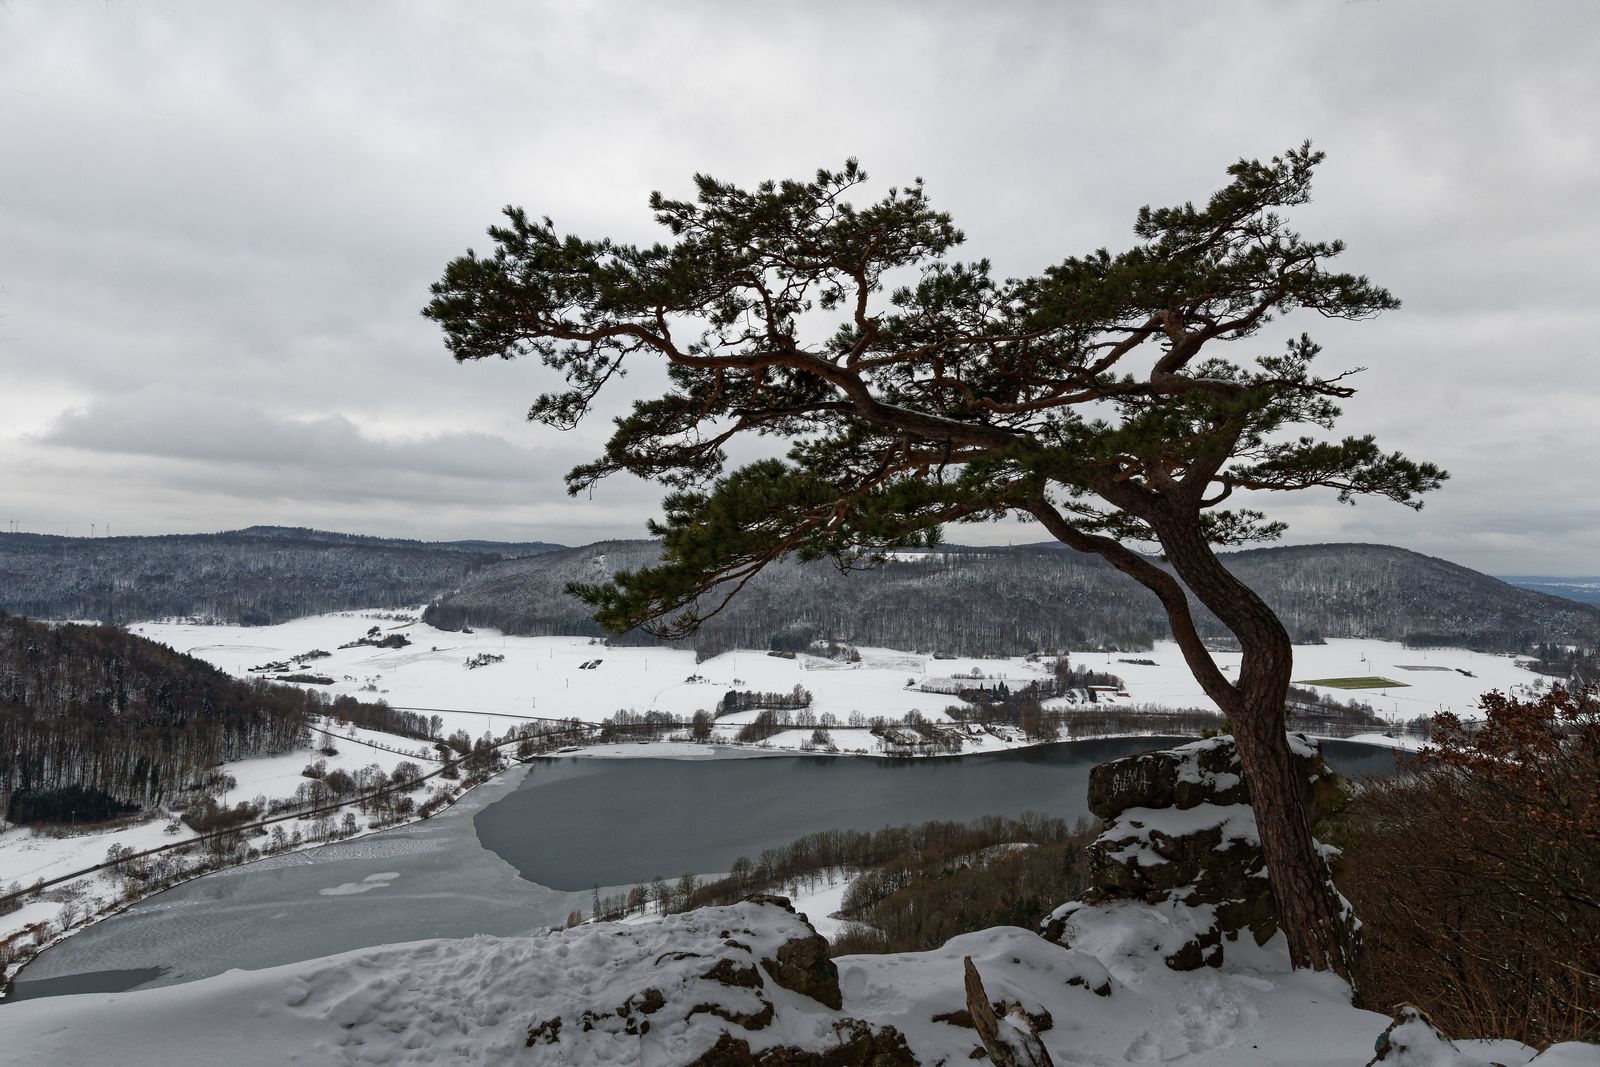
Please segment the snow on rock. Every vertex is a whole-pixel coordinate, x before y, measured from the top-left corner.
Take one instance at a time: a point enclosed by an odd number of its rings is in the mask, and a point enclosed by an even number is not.
[[[1379,1035],[1375,1043],[1375,1054],[1366,1067],[1503,1067],[1509,1063],[1526,1064],[1530,1067],[1600,1067],[1600,1047],[1590,1043],[1566,1042],[1553,1045],[1530,1059],[1518,1054],[1518,1049],[1503,1050],[1491,1047],[1505,1042],[1454,1042],[1440,1032],[1426,1013],[1415,1005],[1403,1004],[1396,1008],[1393,1022]],[[1471,1052],[1462,1049],[1462,1044],[1484,1046]]]
[[[1093,907],[1080,900],[1068,903],[1051,912],[1046,924],[1051,938],[1079,949],[1102,961],[1135,964],[1153,959],[1168,960],[1213,930],[1217,911],[1210,905],[1191,906],[1169,899],[1149,903],[1127,900],[1108,900]]]
[[[1397,1010],[1395,1020],[1378,1038],[1375,1046],[1376,1054],[1368,1066],[1381,1063],[1397,1067],[1464,1067],[1480,1065],[1486,1061],[1468,1057],[1436,1028],[1422,1010],[1412,1005],[1401,1005]]]
[[[827,944],[780,898],[756,898],[731,907],[707,908],[644,925],[592,924],[545,937],[438,940],[361,951],[257,972],[234,972],[193,983],[130,994],[49,998],[6,1007],[7,1063],[89,1063],[111,1054],[124,1066],[206,1061],[240,1066],[259,1063],[668,1064],[759,1062],[747,1057],[781,1049],[784,1063],[808,1064],[803,1055],[850,1046],[878,1057],[844,1061],[908,1067],[917,1064],[894,1030],[861,1022],[843,1013],[836,969],[826,956]]]
[[[1046,935],[1070,945],[1097,938],[1103,925],[1123,931],[1121,902],[1136,901],[1161,905],[1141,913],[1144,925],[1159,921],[1165,925],[1149,947],[1159,943],[1169,966],[1184,970],[1223,962],[1224,940],[1236,943],[1247,929],[1257,946],[1266,944],[1278,929],[1254,815],[1232,737],[1222,736],[1102,763],[1090,772],[1089,807],[1108,824],[1087,851],[1090,888],[1083,900],[1062,906],[1045,921]],[[1327,768],[1313,742],[1292,734],[1290,746],[1307,811],[1314,822],[1343,808],[1349,796],[1346,782]]]
[[[1095,935],[1066,948],[1024,929],[1001,927],[959,936],[930,952],[838,957],[845,1012],[903,1032],[919,1064],[953,1066],[973,1061],[980,1042],[965,1009],[962,957],[971,957],[998,1016],[1007,1002],[1019,1005],[1057,1067],[1072,1065],[1174,1064],[1193,1067],[1359,1067],[1371,1057],[1375,1038],[1389,1022],[1385,1016],[1351,1007],[1349,986],[1333,975],[1291,970],[1281,934],[1244,963],[1232,954],[1226,969],[1174,972],[1162,958],[1187,933],[1166,928],[1184,921],[1180,906],[1118,902],[1099,915]],[[1500,1057],[1507,1065],[1525,1063],[1532,1050]]]

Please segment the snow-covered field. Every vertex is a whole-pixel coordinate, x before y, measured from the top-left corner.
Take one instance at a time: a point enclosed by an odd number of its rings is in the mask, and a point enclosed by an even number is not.
[[[787,693],[798,684],[813,694],[812,713],[846,724],[853,713],[897,719],[912,710],[937,720],[956,698],[916,687],[927,680],[960,678],[1020,685],[1047,676],[1049,663],[1016,658],[942,659],[885,649],[863,648],[859,665],[802,655],[790,660],[755,651],[729,652],[696,665],[692,652],[654,648],[616,648],[582,637],[515,637],[484,629],[466,635],[396,622],[380,614],[337,613],[262,628],[156,623],[136,624],[129,629],[245,677],[249,668],[320,649],[332,656],[308,662],[306,670],[334,678],[333,685],[309,687],[439,713],[446,732],[501,733],[518,719],[537,716],[599,722],[621,710],[690,716],[697,710],[713,711],[729,689]],[[1295,680],[1380,676],[1407,686],[1364,690],[1321,689],[1340,699],[1362,700],[1384,714],[1404,720],[1446,709],[1471,714],[1479,696],[1492,688],[1515,693],[1536,679],[1511,657],[1444,649],[1414,650],[1386,641],[1335,639],[1324,645],[1295,647]],[[1212,707],[1169,640],[1146,653],[1073,653],[1072,664],[1120,676],[1129,696],[1105,698],[1112,704],[1176,709]],[[336,647],[362,637],[371,626],[406,635],[412,644],[396,649]],[[722,740],[755,714],[745,711],[717,721]],[[773,748],[796,748],[811,735],[809,728],[772,739]],[[968,752],[1010,747],[996,737],[972,739]],[[469,671],[466,660],[487,653],[505,659]],[[1237,671],[1238,653],[1217,653],[1224,672]],[[858,747],[845,735],[834,739],[843,751]],[[1127,660],[1154,660],[1153,667]]]

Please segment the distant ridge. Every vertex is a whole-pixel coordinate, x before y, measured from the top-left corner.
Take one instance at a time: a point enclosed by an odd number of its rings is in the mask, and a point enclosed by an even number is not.
[[[1521,575],[1497,576],[1508,584],[1594,606],[1600,606],[1600,576],[1568,577]]]
[[[0,609],[27,617],[124,621],[147,618],[195,616],[226,623],[269,624],[316,613],[353,608],[414,606],[452,591],[477,567],[561,548],[550,543],[473,541],[429,542],[273,526],[256,526],[222,533],[83,538],[29,533],[0,533]]]
[[[709,654],[734,647],[791,647],[819,636],[892,647],[972,654],[1006,654],[1071,647],[1141,647],[1168,635],[1166,622],[1153,595],[1097,559],[1051,544],[907,552],[883,566],[842,575],[828,563],[802,565],[789,561],[768,568],[691,640],[695,648]],[[1253,549],[1223,555],[1224,564],[1267,599],[1297,641],[1358,637],[1462,646],[1485,651],[1523,651],[1536,641],[1600,644],[1600,609],[1509,584],[1444,560],[1385,545],[1324,544]],[[563,593],[566,585],[648,565],[660,552],[654,541],[612,541],[495,563],[474,571],[459,590],[430,606],[426,618],[437,626],[484,625],[524,634],[599,634],[584,605]],[[1200,624],[1207,637],[1226,639],[1226,630],[1204,613]]]
[[[256,525],[233,531],[226,531],[213,535],[193,535],[223,537],[246,536],[289,541],[416,549],[435,549],[486,553],[503,557],[529,555],[564,548],[561,544],[537,541],[511,542],[477,539],[442,541],[427,541],[325,531],[308,528]]]

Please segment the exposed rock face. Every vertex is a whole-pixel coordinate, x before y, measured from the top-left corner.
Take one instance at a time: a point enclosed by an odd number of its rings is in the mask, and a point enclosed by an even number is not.
[[[762,967],[780,986],[811,997],[836,1011],[842,1007],[842,1000],[837,968],[829,957],[829,946],[826,940],[813,931],[811,937],[794,937],[778,947],[775,959],[762,959]],[[750,903],[779,906],[793,914],[795,910],[787,898],[779,896],[757,895],[749,898]]]
[[[1201,804],[1229,805],[1249,803],[1250,798],[1231,737],[1222,736],[1170,749],[1132,755],[1098,765],[1091,770],[1087,801],[1091,811],[1103,820],[1113,820],[1131,807],[1191,809]],[[1302,783],[1302,799],[1317,820],[1342,809],[1348,799],[1348,783],[1327,767],[1314,743],[1302,734],[1291,735],[1291,749]]]
[[[749,1042],[725,1032],[710,1049],[686,1067],[919,1067],[901,1035],[892,1027],[874,1029],[857,1019],[839,1027],[839,1044],[822,1050],[810,1051],[791,1046],[771,1047],[757,1051],[751,1048]]]
[[[1068,943],[1099,919],[1095,907],[1124,900],[1171,906],[1173,920],[1190,933],[1167,956],[1168,965],[1181,970],[1222,963],[1224,939],[1234,940],[1247,929],[1257,944],[1265,944],[1279,929],[1249,795],[1232,738],[1218,737],[1167,750],[1130,756],[1094,767],[1090,775],[1089,806],[1107,825],[1088,851],[1089,890],[1082,900],[1062,906],[1046,922],[1046,936]],[[1327,767],[1314,744],[1302,735],[1290,736],[1305,807],[1314,824],[1345,807],[1350,785]]]

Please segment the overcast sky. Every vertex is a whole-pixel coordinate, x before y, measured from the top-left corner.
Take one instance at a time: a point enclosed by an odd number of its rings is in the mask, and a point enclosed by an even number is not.
[[[1454,476],[1421,513],[1373,500],[1353,508],[1305,493],[1266,502],[1291,524],[1289,543],[1354,540],[1393,543],[1494,573],[1600,573],[1600,181],[1600,4],[1531,2],[1123,3],[216,3],[8,0],[0,15],[0,522],[42,532],[187,533],[269,523],[388,535],[583,541],[641,534],[659,491],[617,480],[576,501],[564,496],[560,475],[598,449],[609,418],[566,436],[522,419],[549,374],[534,362],[455,364],[420,311],[430,282],[512,202],[584,236],[655,240],[647,193],[688,194],[696,170],[743,183],[806,175],[855,155],[875,179],[868,196],[918,175],[969,236],[964,258],[990,257],[1000,275],[1033,274],[1067,255],[1128,246],[1136,208],[1206,198],[1238,156],[1267,157],[1310,137],[1327,154],[1311,204],[1294,218],[1307,237],[1345,237],[1345,265],[1394,290],[1406,306],[1371,323],[1288,322],[1325,343],[1324,369],[1367,366],[1341,428],[1447,467]],[[959,541],[1001,543],[1043,539],[1026,526],[951,530]]]

